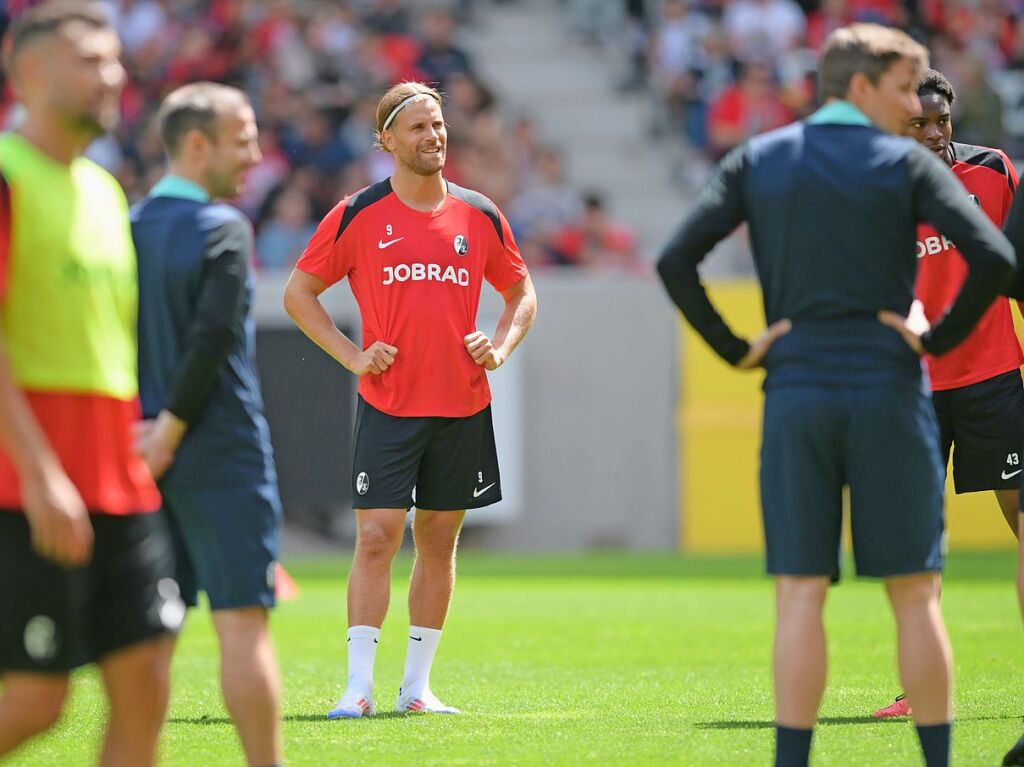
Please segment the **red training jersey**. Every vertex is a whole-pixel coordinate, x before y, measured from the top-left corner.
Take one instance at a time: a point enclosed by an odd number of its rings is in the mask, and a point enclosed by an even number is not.
[[[964,387],[1019,368],[1024,359],[1014,328],[1009,300],[998,297],[962,344],[938,357],[926,356],[933,391]],[[1000,150],[952,142],[954,161],[952,171],[959,179],[972,199],[998,227],[1002,227],[1009,210],[1018,182],[1016,171],[1007,156]],[[920,224],[917,233],[918,269],[916,295],[922,301],[927,318],[933,323],[946,311],[963,285],[967,275],[966,263],[954,244],[929,225]]]
[[[120,399],[96,393],[64,391],[36,391],[23,388],[28,405],[67,475],[91,513],[122,515],[154,512],[160,507],[161,498],[148,469],[134,449],[132,433],[135,423],[141,419],[141,410],[138,398]],[[0,302],[8,293],[11,256],[12,217],[15,212],[10,187],[0,178]],[[20,482],[16,468],[6,451],[0,448],[0,509],[23,511]]]
[[[398,348],[395,363],[381,375],[362,375],[358,392],[372,406],[391,415],[407,417],[437,416],[464,417],[477,413],[491,402],[485,369],[475,363],[464,345],[464,337],[475,330],[482,280],[486,279],[500,293],[528,275],[506,220],[489,198],[446,181],[448,194],[438,210],[427,212],[415,211],[399,201],[387,179],[344,199],[323,219],[296,265],[298,269],[321,278],[328,286],[348,277],[362,317],[364,349],[379,340]]]

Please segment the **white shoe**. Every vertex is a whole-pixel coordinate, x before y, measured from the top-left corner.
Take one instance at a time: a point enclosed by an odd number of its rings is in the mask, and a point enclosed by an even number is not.
[[[462,714],[459,709],[445,705],[428,689],[424,690],[422,694],[418,696],[411,694],[404,694],[400,687],[395,709],[401,713],[428,713],[451,714]]]
[[[375,715],[377,711],[371,691],[354,688],[347,688],[334,708],[327,715],[327,719],[352,718],[358,718]]]

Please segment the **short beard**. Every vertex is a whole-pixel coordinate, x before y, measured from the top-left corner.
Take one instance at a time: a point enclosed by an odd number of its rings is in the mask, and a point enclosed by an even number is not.
[[[421,157],[419,152],[413,152],[411,157],[400,157],[398,158],[403,166],[417,175],[428,177],[434,175],[443,169],[446,156],[446,151],[442,155],[440,165],[436,167],[431,166],[427,166],[425,161]]]

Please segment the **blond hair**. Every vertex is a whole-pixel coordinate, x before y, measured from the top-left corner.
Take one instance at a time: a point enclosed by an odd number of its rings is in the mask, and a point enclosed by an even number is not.
[[[927,50],[903,31],[875,24],[857,23],[836,30],[825,40],[819,62],[818,79],[820,100],[824,102],[831,98],[845,99],[853,74],[862,73],[876,86],[884,73],[899,59],[910,59],[918,73],[927,68],[930,62]]]
[[[381,137],[384,130],[400,109],[402,104],[407,100],[418,96],[427,96],[434,99],[438,105],[442,106],[442,97],[439,91],[421,82],[407,81],[392,86],[380,99],[376,108],[376,129],[374,135],[374,146],[388,152],[382,143]]]

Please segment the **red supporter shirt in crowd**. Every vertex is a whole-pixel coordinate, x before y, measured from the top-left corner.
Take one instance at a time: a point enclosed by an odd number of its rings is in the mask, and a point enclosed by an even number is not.
[[[926,357],[933,390],[938,391],[964,387],[1019,368],[1024,359],[1014,328],[1009,300],[998,297],[964,342],[940,357]],[[966,191],[996,225],[1002,227],[1009,210],[1018,182],[1016,171],[1006,155],[999,150],[953,142],[951,146],[955,160],[952,171],[966,187]],[[930,226],[923,224],[918,226],[917,241],[918,271],[916,293],[924,305],[926,317],[933,323],[947,310],[968,276],[966,263],[955,245]]]
[[[381,375],[362,375],[358,392],[372,406],[391,415],[407,417],[433,416],[464,417],[477,413],[491,402],[485,369],[475,363],[464,346],[464,337],[474,331],[483,278],[501,293],[528,275],[506,219],[487,197],[448,182],[446,199],[435,212],[419,212],[408,207],[393,193],[389,178],[344,199],[322,220],[296,267],[332,285],[347,277],[360,308],[364,349],[379,340],[398,348],[395,363]]]

